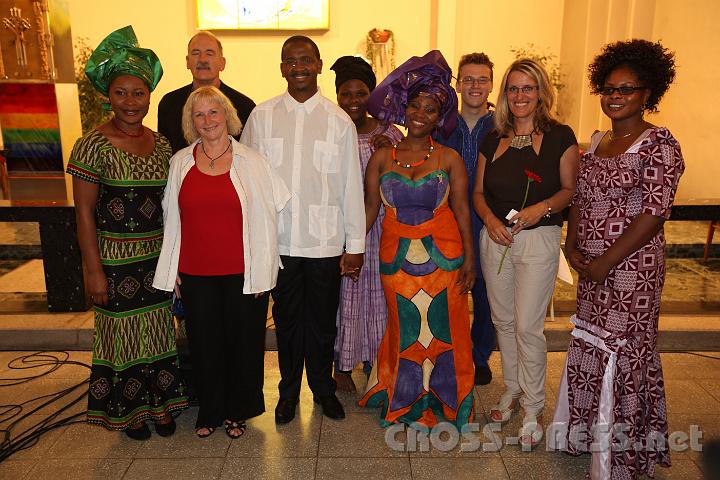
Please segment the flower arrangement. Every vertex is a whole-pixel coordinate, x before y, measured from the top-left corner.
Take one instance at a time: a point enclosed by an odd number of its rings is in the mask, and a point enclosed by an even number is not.
[[[524,173],[527,179],[524,197],[520,210],[521,211],[525,208],[529,191],[530,186],[532,182],[542,183],[542,178],[538,174],[529,170],[525,169]],[[506,256],[510,247],[508,244],[505,248],[502,255],[498,269],[497,274],[500,274]]]

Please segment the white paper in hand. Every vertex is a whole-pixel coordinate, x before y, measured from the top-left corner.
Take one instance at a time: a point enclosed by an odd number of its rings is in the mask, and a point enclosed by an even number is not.
[[[558,269],[557,278],[571,285],[575,283],[568,263],[562,249],[560,249],[559,258],[559,262]]]

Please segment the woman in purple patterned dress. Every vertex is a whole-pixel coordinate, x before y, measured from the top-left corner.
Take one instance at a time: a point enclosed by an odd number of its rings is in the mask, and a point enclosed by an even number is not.
[[[335,378],[338,390],[353,393],[356,389],[350,373],[358,363],[363,362],[367,372],[370,363],[376,356],[378,346],[383,335],[387,319],[387,308],[379,273],[379,248],[383,215],[382,211],[366,237],[364,265],[361,271],[353,277],[343,276],[337,324],[338,330],[335,346]],[[393,124],[382,124],[368,115],[366,105],[370,92],[376,87],[376,78],[370,65],[360,57],[345,56],[338,59],[330,69],[336,72],[337,103],[351,117],[357,129],[361,167],[364,176],[368,160],[377,148],[394,144],[404,137]]]
[[[589,149],[582,158],[576,192],[570,212],[566,249],[570,263],[579,273],[576,315],[555,414],[554,433],[549,435],[549,446],[576,454],[592,451],[590,479],[630,479],[642,475],[654,476],[656,465],[669,466],[667,412],[662,371],[657,345],[658,321],[665,270],[665,246],[663,223],[669,218],[677,186],[684,167],[680,146],[667,129],[650,124],[644,118],[644,112],[653,112],[675,77],[674,55],[659,44],[640,39],[608,45],[589,67],[589,77],[594,93],[599,94],[602,109],[612,122],[611,130],[594,133]]]

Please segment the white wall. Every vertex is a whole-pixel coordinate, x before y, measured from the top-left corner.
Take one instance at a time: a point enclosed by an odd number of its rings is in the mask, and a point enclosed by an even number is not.
[[[720,140],[720,110],[718,106],[720,82],[720,31],[720,2],[709,0],[687,0],[680,2],[669,0],[657,0],[654,18],[653,40],[662,40],[664,45],[676,52],[677,78],[659,105],[659,113],[648,118],[655,124],[667,126],[680,142],[687,168],[679,186],[678,197],[687,198],[720,198],[720,162],[717,157]]]
[[[720,110],[715,108],[714,102],[720,95],[714,92],[714,86],[720,84],[720,66],[714,60],[720,57],[720,30],[716,27],[720,19],[720,2],[712,0],[689,0],[681,2],[670,0],[567,0],[564,4],[565,15],[562,30],[561,61],[567,76],[567,88],[563,100],[569,115],[566,120],[574,129],[580,142],[587,142],[593,130],[609,128],[609,120],[602,114],[597,97],[590,94],[587,78],[587,66],[606,43],[633,38],[642,38],[654,41],[661,40],[663,45],[676,53],[677,78],[659,105],[659,114],[645,116],[649,122],[668,127],[681,144],[686,164],[686,169],[677,194],[677,198],[720,198],[720,186],[716,180],[720,175],[720,163],[714,159],[715,145],[720,138],[717,127],[720,122]]]
[[[186,44],[196,30],[195,0],[125,0],[120,8],[110,8],[111,2],[94,0],[69,0],[73,38],[86,37],[94,48],[109,32],[129,24],[134,28],[141,46],[153,49],[160,58],[165,72],[163,78],[153,94],[151,109],[145,123],[153,128],[157,125],[156,110],[157,104],[164,94],[189,83],[191,77],[185,66]],[[429,48],[430,0],[367,0],[360,4],[346,0],[333,0],[330,7],[330,30],[326,32],[313,32],[308,34],[319,46],[324,66],[319,82],[324,94],[330,98],[335,99],[334,74],[329,68],[339,56],[357,53],[366,54],[366,33],[374,27],[393,30],[397,42],[395,56],[397,66],[412,55],[423,55]],[[226,83],[249,96],[258,103],[284,91],[286,84],[280,73],[280,51],[283,41],[294,32],[216,32],[223,44],[227,66],[221,77]]]
[[[393,30],[397,44],[395,57],[397,66],[410,56],[425,54],[432,46],[441,49],[454,71],[461,54],[483,50],[495,62],[496,90],[503,72],[513,59],[510,49],[533,43],[538,50],[548,50],[558,56],[565,74],[566,87],[559,97],[566,122],[575,129],[579,141],[586,142],[594,129],[607,128],[607,120],[599,109],[598,99],[588,93],[586,67],[604,43],[634,37],[661,41],[677,53],[678,73],[676,82],[660,105],[660,114],[648,117],[651,122],[668,126],[681,143],[687,166],[677,197],[720,197],[720,163],[713,158],[719,138],[720,110],[714,106],[719,95],[714,89],[720,82],[720,27],[720,3],[716,0],[521,0],[502,2],[487,0],[367,0],[360,3],[347,0],[332,0],[330,31],[309,34],[319,45],[324,62],[324,70],[319,80],[324,93],[334,99],[334,73],[328,70],[338,56],[364,52],[367,31],[375,27]],[[120,8],[110,8],[111,2],[94,0],[69,0],[73,37],[87,37],[92,47],[113,30],[132,23],[142,45],[155,50],[163,64],[165,75],[155,92],[146,125],[156,127],[156,105],[163,94],[188,83],[191,77],[185,68],[186,44],[195,31],[195,0],[126,0]],[[283,91],[286,85],[279,73],[280,46],[289,33],[245,32],[219,32],[229,64],[222,77],[225,82],[260,102]]]
[[[448,58],[455,74],[458,61],[462,55],[473,52],[485,52],[494,63],[495,91],[490,97],[491,101],[495,101],[497,89],[505,70],[514,59],[511,48],[526,47],[529,43],[533,43],[538,52],[548,51],[556,55],[559,60],[561,43],[564,0],[524,1],[514,1],[504,2],[493,0],[456,0],[455,15],[454,50],[451,54],[453,58]],[[440,15],[442,16],[443,9],[441,4]]]

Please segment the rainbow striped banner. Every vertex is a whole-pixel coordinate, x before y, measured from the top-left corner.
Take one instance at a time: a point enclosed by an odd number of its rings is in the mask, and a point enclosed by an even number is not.
[[[55,89],[55,84],[17,83],[0,83],[0,125],[9,173],[34,173],[63,172],[63,164]]]

